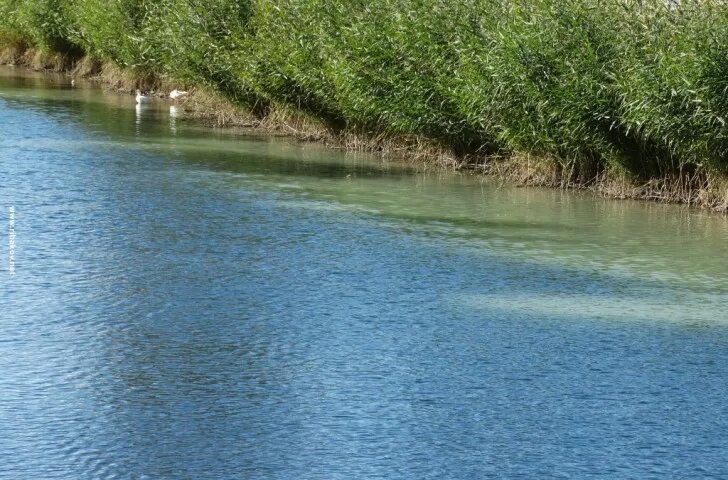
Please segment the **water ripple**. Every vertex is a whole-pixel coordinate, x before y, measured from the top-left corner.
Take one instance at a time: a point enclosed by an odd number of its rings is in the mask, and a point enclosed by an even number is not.
[[[728,272],[723,264],[728,228],[724,219],[680,208],[597,199],[583,194],[494,186],[465,175],[418,173],[368,157],[344,155],[312,147],[222,134],[178,122],[171,136],[167,109],[154,105],[137,115],[128,98],[89,90],[44,90],[44,79],[29,83],[0,69],[0,207],[16,206],[17,275],[0,279],[0,478],[89,479],[350,478],[719,478],[728,476],[723,453],[728,449],[725,386],[728,381],[728,331],[724,309],[728,295]]]

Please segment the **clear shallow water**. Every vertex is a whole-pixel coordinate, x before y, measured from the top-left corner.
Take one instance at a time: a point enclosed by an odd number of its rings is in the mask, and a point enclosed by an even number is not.
[[[466,175],[415,172],[374,158],[199,128],[171,117],[162,101],[137,112],[130,97],[67,87],[68,79],[23,75],[0,68],[0,259],[0,478],[88,479],[369,478],[727,478],[728,424],[728,225],[723,218],[679,207],[603,200],[584,194],[497,186]],[[8,207],[15,206],[16,276],[8,275]]]

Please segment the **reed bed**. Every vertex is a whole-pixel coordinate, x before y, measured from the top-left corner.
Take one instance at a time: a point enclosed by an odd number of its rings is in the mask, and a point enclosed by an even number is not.
[[[300,124],[315,125],[360,147],[370,137],[372,145],[385,145],[389,139],[403,139],[448,153],[443,157],[482,162],[505,158],[547,158],[560,185],[589,185],[604,177],[627,178],[660,194],[668,184],[681,192],[702,189],[728,174],[728,6],[725,1],[598,0],[145,0],[0,0],[0,37],[6,45],[24,44],[45,50],[109,61],[149,82],[170,82],[206,88],[236,105],[252,110],[259,117],[285,114]],[[686,193],[681,196],[693,200],[697,193]],[[543,168],[533,176],[544,179]]]

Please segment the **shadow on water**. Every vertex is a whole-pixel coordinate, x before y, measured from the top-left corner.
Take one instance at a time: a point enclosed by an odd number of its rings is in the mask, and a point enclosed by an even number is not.
[[[0,76],[1,98],[10,108],[31,109],[65,124],[79,124],[92,137],[67,141],[62,135],[55,146],[60,149],[72,148],[113,152],[123,164],[122,169],[154,165],[162,169],[166,168],[160,160],[177,162],[190,168],[244,175],[237,185],[268,192],[272,189],[295,200],[306,200],[305,207],[322,208],[311,203],[316,200],[376,216],[423,236],[450,237],[481,246],[487,251],[504,249],[516,254],[528,252],[520,258],[529,268],[537,268],[539,263],[546,262],[545,268],[570,268],[576,271],[594,261],[604,277],[623,276],[625,268],[655,267],[646,255],[666,259],[675,248],[688,248],[704,227],[716,230],[715,234],[704,234],[711,244],[695,267],[696,256],[670,259],[676,266],[660,264],[657,271],[675,277],[670,271],[679,267],[689,276],[692,271],[711,271],[713,252],[728,252],[719,235],[726,232],[726,223],[697,213],[664,206],[605,201],[586,195],[536,189],[515,190],[477,181],[469,177],[450,173],[428,174],[418,173],[405,165],[384,162],[370,155],[344,154],[315,146],[197,127],[194,123],[179,121],[177,112],[170,114],[168,102],[154,101],[148,105],[134,105],[133,98],[92,89],[67,89],[68,78],[54,77],[56,88],[48,89],[48,79],[41,76],[19,76]],[[660,285],[665,281],[654,276],[640,281]],[[574,257],[573,264],[563,265],[564,257]],[[725,288],[724,281],[720,280],[717,288]],[[54,148],[53,140],[48,140],[48,148]],[[722,268],[714,269],[722,279]],[[552,255],[558,262],[549,266]]]
[[[210,168],[240,173],[270,173],[301,175],[313,177],[338,177],[353,173],[369,176],[382,176],[389,175],[398,170],[406,172],[408,167],[401,165],[383,164],[369,155],[359,154],[348,154],[349,162],[341,162],[342,154],[316,145],[298,144],[275,138],[255,136],[248,133],[233,134],[214,129],[203,129],[173,116],[168,112],[169,105],[161,101],[148,105],[133,105],[133,97],[113,95],[114,103],[73,98],[58,99],[51,93],[48,98],[0,97],[11,108],[32,109],[60,120],[78,122],[93,135],[103,135],[112,147],[146,150],[158,153],[177,156],[186,161],[204,165]],[[114,114],[108,115],[110,107]],[[103,94],[92,90],[98,96]]]

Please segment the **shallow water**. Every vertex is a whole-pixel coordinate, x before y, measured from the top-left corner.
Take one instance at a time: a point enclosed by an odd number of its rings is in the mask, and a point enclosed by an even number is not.
[[[600,199],[587,194],[503,186],[470,175],[417,171],[398,163],[277,140],[203,128],[169,114],[169,104],[159,101],[135,110],[134,99],[83,86],[71,90],[68,78],[37,76],[0,68],[0,306],[0,479],[152,479],[591,478],[728,478],[728,395],[728,222],[722,217],[682,207]],[[9,275],[9,208],[14,208],[14,276]]]

